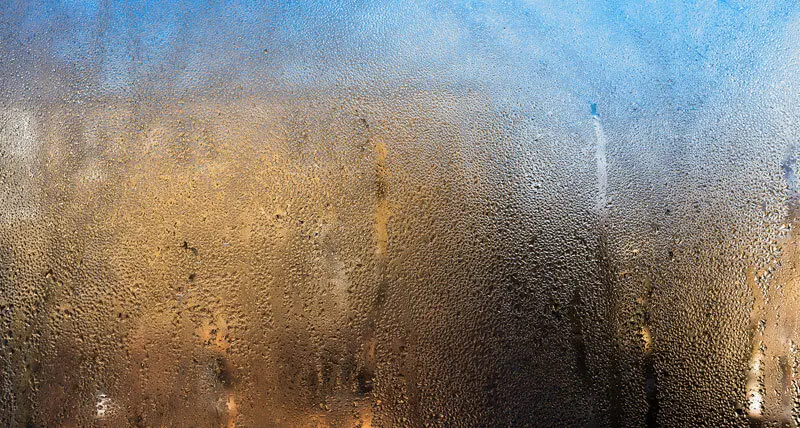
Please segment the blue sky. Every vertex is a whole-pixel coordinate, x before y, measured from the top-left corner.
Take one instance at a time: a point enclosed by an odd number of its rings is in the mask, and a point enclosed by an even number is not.
[[[517,88],[536,91],[537,86],[557,86],[586,102],[613,97],[617,102],[646,104],[669,102],[689,108],[703,103],[724,84],[747,86],[750,77],[774,60],[775,51],[791,41],[800,8],[792,1],[741,2],[735,1],[540,1],[372,2],[132,1],[71,0],[60,2],[7,4],[3,17],[17,39],[44,38],[37,46],[61,64],[97,69],[95,87],[108,92],[123,92],[145,84],[154,89],[177,92],[216,82],[240,85],[254,91],[306,86],[365,85],[410,80]]]

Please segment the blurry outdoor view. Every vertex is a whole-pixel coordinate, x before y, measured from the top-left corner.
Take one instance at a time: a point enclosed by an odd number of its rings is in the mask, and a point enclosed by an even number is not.
[[[222,1],[0,0],[0,425],[26,427],[141,426],[232,427],[755,426],[796,427],[800,420],[800,185],[800,3],[793,1],[696,0],[322,1]]]

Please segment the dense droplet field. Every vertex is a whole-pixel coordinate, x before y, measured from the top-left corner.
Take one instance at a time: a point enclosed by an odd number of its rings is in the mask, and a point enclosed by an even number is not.
[[[800,421],[800,254],[794,230],[800,220],[798,173],[800,154],[800,7],[793,2],[551,1],[473,2],[210,2],[0,1],[0,426],[368,427],[490,426],[797,426]]]

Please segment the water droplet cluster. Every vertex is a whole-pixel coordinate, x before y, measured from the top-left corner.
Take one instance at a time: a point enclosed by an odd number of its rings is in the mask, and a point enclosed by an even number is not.
[[[798,161],[800,9],[778,4],[743,6],[729,0],[696,8],[668,1],[607,7],[593,2],[496,4],[433,2],[345,5],[316,2],[143,3],[10,1],[0,8],[0,426],[710,426],[796,426],[800,416],[800,289],[798,271]]]

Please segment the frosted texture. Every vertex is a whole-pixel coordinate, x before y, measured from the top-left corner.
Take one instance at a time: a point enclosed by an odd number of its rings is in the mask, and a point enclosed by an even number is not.
[[[279,2],[0,1],[0,426],[336,426],[387,427],[458,426],[796,426],[800,417],[800,252],[798,245],[800,132],[800,8],[795,1],[741,1]]]

